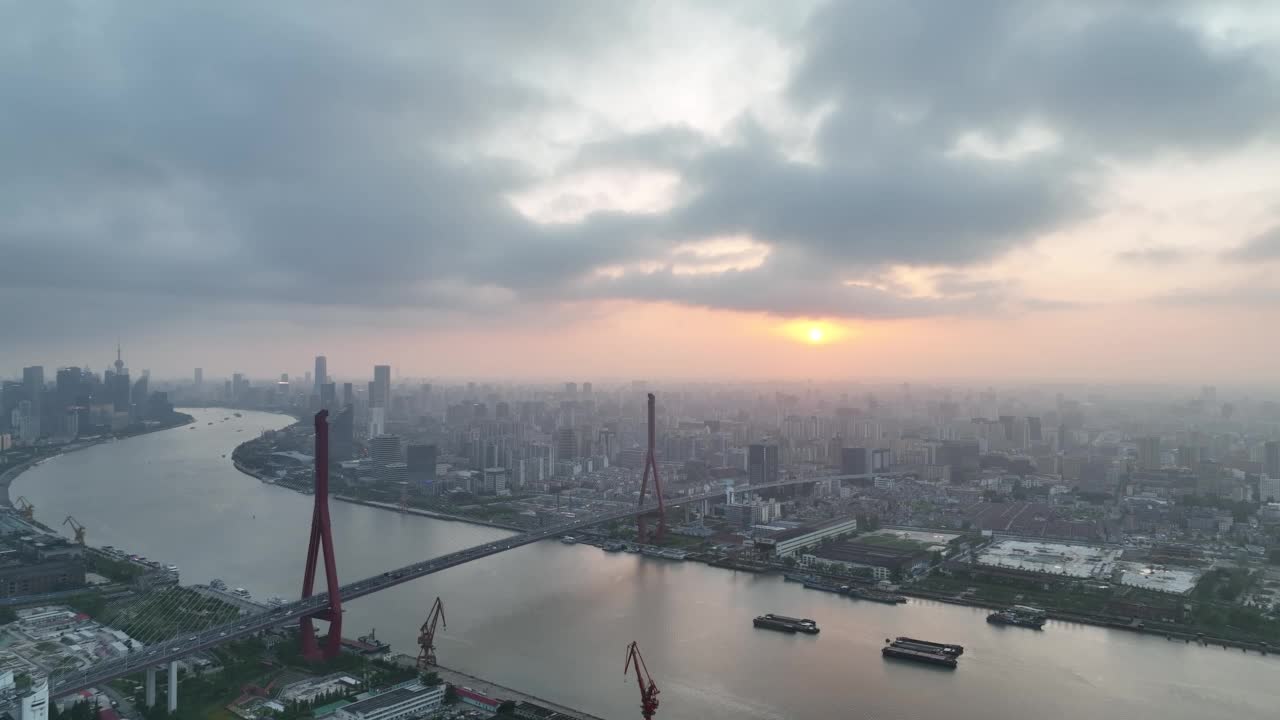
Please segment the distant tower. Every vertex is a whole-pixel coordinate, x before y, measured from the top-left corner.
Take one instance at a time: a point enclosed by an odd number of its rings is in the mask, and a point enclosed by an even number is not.
[[[118,342],[117,349],[117,359],[114,363],[115,371],[117,375],[123,374],[125,365],[122,359],[122,352],[120,344]]]
[[[322,386],[327,383],[327,357],[323,355],[319,355],[314,357],[314,372],[313,377],[314,387],[313,391],[316,396],[320,396]]]

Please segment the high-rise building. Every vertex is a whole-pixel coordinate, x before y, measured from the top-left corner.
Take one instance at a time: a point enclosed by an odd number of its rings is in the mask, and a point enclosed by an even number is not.
[[[1264,473],[1271,478],[1280,478],[1280,441],[1265,441],[1264,448],[1263,459]]]
[[[577,389],[578,391],[577,383],[573,382],[566,382],[564,385],[564,390],[565,394],[571,398],[577,395]]]
[[[748,449],[748,470],[749,480],[752,485],[779,481],[779,448],[777,444],[771,443],[752,443]]]
[[[23,368],[23,384],[25,397],[30,403],[27,415],[27,433],[34,432],[37,438],[42,434],[41,425],[43,410],[43,401],[45,384],[43,366],[32,366]]]
[[[319,355],[314,357],[314,394],[319,398],[322,393],[322,386],[328,382],[327,365],[327,357],[323,355]],[[329,407],[322,403],[320,407]]]
[[[385,480],[389,479],[388,468],[392,463],[402,463],[401,448],[401,438],[396,435],[382,434],[369,439],[368,443],[370,456],[372,462],[374,477]]]
[[[319,385],[319,401],[321,409],[329,409],[335,407],[336,401],[336,389],[334,383],[330,383],[326,382]]]
[[[203,368],[195,368],[193,380],[194,380],[194,385],[197,390],[201,390],[203,383]]]
[[[579,456],[578,449],[578,433],[573,427],[564,427],[556,430],[556,462],[574,459]]]
[[[330,418],[330,435],[331,445],[330,460],[335,461],[351,460],[354,456],[354,408],[348,404],[339,412]]]
[[[968,440],[943,441],[937,448],[936,457],[937,464],[950,467],[950,476],[953,482],[966,482],[976,479],[980,466],[980,447],[978,441]]]
[[[1143,469],[1158,469],[1161,467],[1160,452],[1160,441],[1159,437],[1152,436],[1148,437],[1141,437],[1137,439],[1138,466]]]
[[[354,407],[355,400],[353,387],[353,383],[343,383],[342,402],[344,407]]]
[[[582,391],[583,395],[592,395],[593,391],[593,386],[591,382],[584,382],[582,385]]]
[[[1027,430],[1027,440],[1032,444],[1037,444],[1043,442],[1043,435],[1041,418],[1037,416],[1030,416],[1026,418]]]
[[[375,365],[373,386],[371,390],[370,407],[379,407],[386,408],[390,406],[390,390],[391,366],[387,365]]]
[[[117,346],[117,358],[113,364],[114,370],[109,370],[104,373],[104,382],[108,399],[112,405],[115,413],[129,413],[131,405],[130,398],[131,385],[128,371],[122,358],[121,347]]]
[[[888,471],[891,464],[891,451],[887,448],[880,448],[871,450],[870,455],[871,472],[879,473]]]
[[[852,475],[864,475],[870,472],[869,452],[867,448],[861,447],[842,448],[840,461],[841,465],[841,474]]]
[[[414,486],[428,491],[434,484],[438,453],[436,445],[420,444],[408,445],[406,452],[406,459],[409,481]]]

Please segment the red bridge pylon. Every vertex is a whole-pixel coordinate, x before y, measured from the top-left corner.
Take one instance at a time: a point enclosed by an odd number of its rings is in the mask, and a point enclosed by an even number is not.
[[[327,410],[322,410],[315,414],[315,501],[312,526],[302,593],[302,599],[312,597],[319,551],[323,548],[328,598],[328,607],[302,618],[300,622],[300,638],[302,655],[309,660],[334,659],[341,651],[342,629],[342,617],[341,600],[334,553],[328,501],[328,477],[329,455]],[[328,635],[322,652],[317,646],[314,618],[329,622]]]
[[[656,433],[655,407],[656,402],[654,393],[649,393],[647,403],[648,442],[643,476],[638,505],[643,506],[650,473],[652,473],[654,490],[658,503],[658,527],[655,536],[656,540],[661,541],[665,532],[665,509],[663,495],[655,457]],[[644,514],[637,516],[638,542],[644,543],[648,540],[646,518]]]

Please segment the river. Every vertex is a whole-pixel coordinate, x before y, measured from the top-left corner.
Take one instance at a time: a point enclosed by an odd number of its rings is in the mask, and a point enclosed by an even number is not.
[[[373,628],[399,652],[416,653],[416,633],[436,595],[444,599],[448,628],[437,635],[441,663],[606,718],[638,717],[638,691],[622,673],[625,645],[636,639],[661,690],[658,717],[709,720],[793,718],[946,718],[950,720],[1120,718],[1274,718],[1280,705],[1280,659],[1051,620],[1043,632],[987,625],[982,610],[915,600],[898,607],[849,600],[766,577],[546,541],[461,566],[352,602],[346,608],[346,634],[353,637]],[[59,525],[68,513],[87,526],[91,545],[111,545],[180,567],[184,583],[204,583],[217,576],[256,595],[295,597],[299,594],[313,498],[260,482],[235,470],[229,457],[234,446],[262,431],[288,425],[292,418],[272,414],[195,408],[196,424],[110,443],[50,459],[17,478],[10,493],[29,497],[45,524]],[[331,508],[339,574],[344,582],[505,535],[501,530],[407,515],[335,501]],[[963,644],[967,649],[956,671],[883,660],[878,651],[885,638],[902,634]],[[751,628],[751,617],[764,611],[811,617],[820,622],[820,636],[792,636]]]

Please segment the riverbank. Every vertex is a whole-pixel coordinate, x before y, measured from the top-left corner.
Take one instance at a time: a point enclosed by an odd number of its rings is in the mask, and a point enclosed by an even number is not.
[[[105,443],[146,435],[152,433],[186,426],[195,422],[194,417],[185,413],[175,412],[179,418],[174,422],[126,434],[105,436],[90,440],[76,441],[60,446],[46,446],[53,451],[6,470],[0,474],[0,508],[13,508],[10,496],[10,486],[24,472],[51,458],[90,448]]]
[[[446,667],[437,665],[432,670],[443,680],[452,685],[469,689],[491,698],[503,701],[524,702],[532,703],[577,720],[604,720],[599,717],[582,711],[566,707],[540,697],[504,686],[489,680]],[[416,667],[416,659],[401,652],[389,658],[392,662],[407,667]]]

